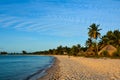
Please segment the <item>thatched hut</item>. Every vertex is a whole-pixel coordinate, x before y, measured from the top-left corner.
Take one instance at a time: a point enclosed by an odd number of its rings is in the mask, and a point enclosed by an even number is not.
[[[83,56],[85,53],[85,52],[81,50],[82,51],[79,51],[77,55],[79,56]]]
[[[94,56],[95,54],[94,49],[95,48],[91,47],[90,48],[89,47],[85,53],[86,56]]]
[[[110,45],[106,45],[105,47],[101,49],[98,53],[98,55],[102,56],[103,54],[103,57],[105,52],[108,54],[106,55],[113,56],[115,54],[113,53],[117,51],[117,50],[114,46]]]

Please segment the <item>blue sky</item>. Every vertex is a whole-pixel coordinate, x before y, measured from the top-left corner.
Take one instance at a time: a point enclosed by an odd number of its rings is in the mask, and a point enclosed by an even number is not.
[[[88,30],[87,28],[93,23],[100,24],[100,28],[102,28],[101,34],[103,35],[109,30],[111,30],[120,29],[120,0],[0,0],[0,51],[17,52],[21,52],[22,50],[31,51],[35,51],[46,50],[51,48],[55,48],[60,45],[67,46],[71,46],[77,44],[85,45],[84,44],[88,37],[87,34]]]

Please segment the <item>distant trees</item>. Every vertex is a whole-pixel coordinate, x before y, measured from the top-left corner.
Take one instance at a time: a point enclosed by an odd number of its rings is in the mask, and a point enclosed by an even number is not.
[[[63,48],[60,44],[60,46],[58,46],[56,50],[57,52],[57,54],[63,55],[64,51],[63,53],[64,48],[64,46]]]
[[[4,55],[9,54],[7,52],[3,51],[4,52],[0,52],[1,55]]]
[[[63,48],[64,54],[69,54],[70,52],[70,48],[66,46]]]
[[[53,55],[65,55],[74,56],[78,56],[82,55],[86,56],[87,52],[91,54],[88,54],[89,57],[89,55],[91,56],[96,55],[94,56],[98,56],[98,50],[100,50],[104,47],[109,44],[115,46],[113,47],[117,48],[117,52],[114,53],[118,56],[120,56],[120,32],[119,30],[109,31],[104,35],[101,37],[100,30],[102,30],[98,27],[101,25],[97,25],[94,23],[92,24],[88,27],[89,32],[88,30],[88,35],[89,37],[85,44],[87,46],[84,46],[84,47],[79,44],[78,45],[74,45],[71,47],[64,46],[66,47],[64,47],[61,45],[54,49],[45,50],[45,51],[34,52],[33,54],[38,54]],[[98,40],[97,42],[98,38],[100,38],[100,39],[99,43]],[[25,50],[23,53],[26,54]],[[107,53],[105,52],[104,52],[105,54]]]
[[[69,54],[74,56],[78,56],[80,51],[81,51],[81,47],[80,44],[76,44],[78,45],[73,45],[70,49],[70,50]]]
[[[27,53],[24,49],[22,52],[23,54],[27,54]]]
[[[66,55],[73,56],[71,55],[76,56],[78,56],[78,54],[81,50],[82,51],[80,44],[78,44],[71,47],[71,48],[66,46],[64,47],[61,45],[59,46],[55,49],[50,49],[46,51],[33,52],[35,53],[32,54],[40,54],[53,55]]]

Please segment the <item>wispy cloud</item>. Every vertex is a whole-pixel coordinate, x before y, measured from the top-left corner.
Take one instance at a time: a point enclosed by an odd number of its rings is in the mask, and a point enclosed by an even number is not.
[[[3,24],[5,25],[2,26],[7,27],[14,25],[12,24],[20,23],[22,21],[20,20],[11,20],[13,21],[9,21]]]
[[[8,22],[9,21],[17,19],[15,18],[17,17],[11,17],[5,16],[7,17],[0,16],[0,23]]]
[[[110,22],[112,26],[119,25],[119,23],[120,19],[118,18],[120,10],[118,3],[115,2],[111,0],[110,2],[107,0],[106,1],[103,0],[99,1],[94,1],[84,0],[86,1],[80,0],[76,0],[78,1],[72,0],[50,0],[30,0],[29,3],[30,4],[23,3],[25,4],[15,4],[3,5],[2,8],[3,13],[7,14],[3,16],[1,14],[0,19],[1,17],[0,22],[3,26],[4,27],[8,27],[13,28],[19,30],[29,31],[36,32],[44,34],[51,34],[55,35],[56,34],[61,35],[65,34],[69,36],[70,35],[78,35],[79,30],[80,32],[81,34],[85,34],[87,27],[94,22],[95,23],[100,24],[104,24],[102,23],[106,24],[102,26],[108,26]],[[106,5],[102,5],[104,1],[104,3],[106,3]],[[8,10],[11,8],[13,8],[13,10]],[[17,8],[16,7],[19,8],[20,9],[15,9]],[[83,32],[80,31],[82,29]],[[109,2],[109,4],[107,4],[107,3]],[[26,7],[21,7],[24,6]],[[6,16],[7,15],[9,16]]]
[[[120,29],[120,1],[118,0],[1,0],[0,3],[0,37],[2,37],[0,43],[1,47],[2,47],[10,51],[19,50],[19,51],[23,49],[36,50],[51,48],[52,45],[53,49],[56,46],[62,44],[68,45],[72,45],[78,43],[82,43],[83,45],[85,41],[88,37],[87,34],[88,30],[87,28],[93,23],[100,24],[100,28],[102,28],[101,33],[101,34],[105,34],[108,30]],[[45,45],[44,47],[42,46]]]
[[[28,22],[24,21],[26,22],[22,22],[16,25],[14,28],[18,29],[19,28],[28,27],[24,25],[34,24],[32,23],[34,22]]]

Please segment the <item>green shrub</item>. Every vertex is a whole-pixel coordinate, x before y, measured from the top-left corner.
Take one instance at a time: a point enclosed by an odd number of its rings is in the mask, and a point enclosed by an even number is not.
[[[120,47],[118,47],[116,52],[112,53],[115,55],[113,56],[120,57]]]
[[[102,52],[102,56],[109,56],[109,52],[106,50],[105,50]]]
[[[115,51],[113,54],[114,57],[119,57],[120,55],[118,51]]]

